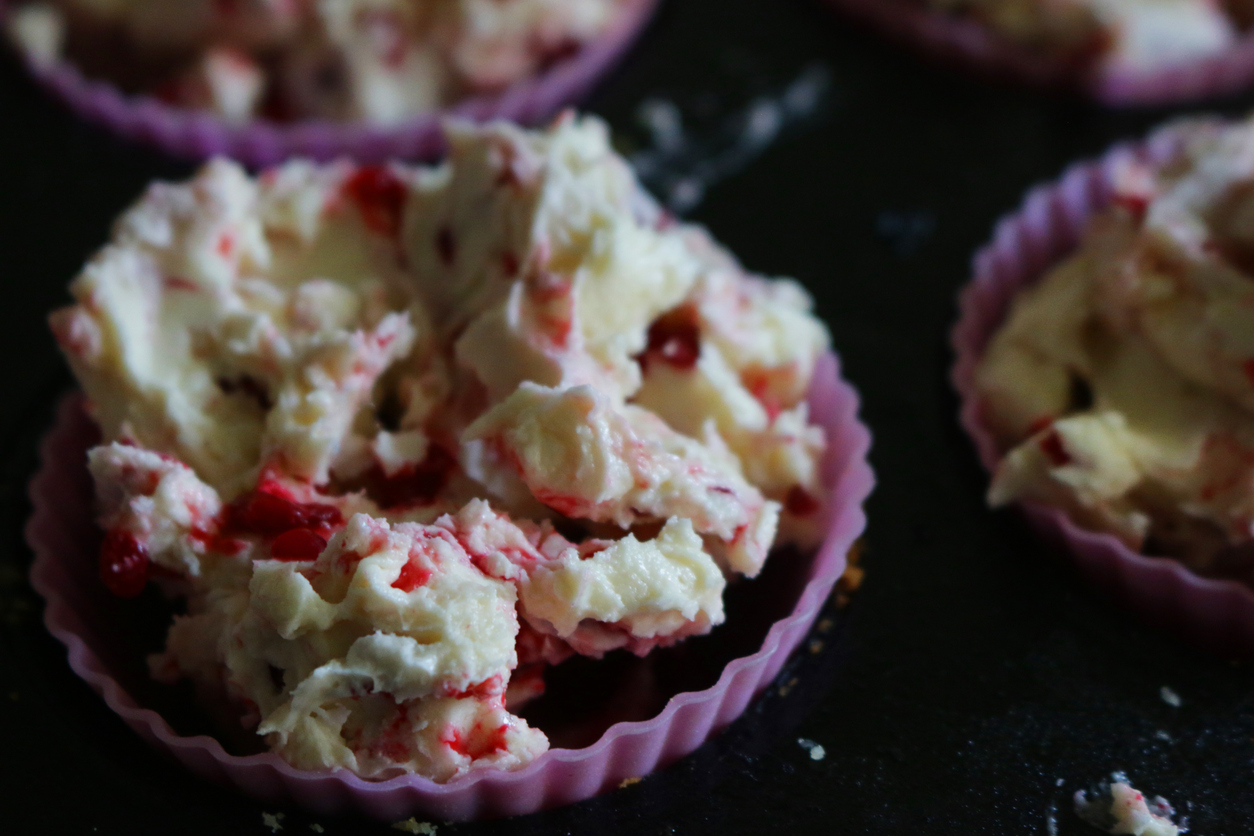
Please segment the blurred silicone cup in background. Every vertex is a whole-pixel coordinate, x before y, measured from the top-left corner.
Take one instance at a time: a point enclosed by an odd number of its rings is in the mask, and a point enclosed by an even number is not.
[[[1117,146],[1100,159],[1071,166],[1057,183],[1032,189],[1019,210],[998,222],[992,242],[978,252],[973,263],[974,278],[959,295],[959,318],[950,335],[956,360],[951,379],[961,398],[960,422],[974,441],[981,463],[990,473],[996,468],[1002,453],[984,422],[974,374],[986,346],[1007,315],[1017,292],[1033,284],[1078,246],[1089,220],[1111,202],[1115,172],[1130,158],[1153,164],[1164,163],[1176,153],[1190,132],[1213,129],[1217,123],[1196,121],[1168,125],[1143,142]],[[1112,535],[1081,529],[1060,509],[1027,502],[1019,504],[1031,526],[1071,555],[1084,576],[1154,624],[1184,635],[1199,645],[1222,655],[1254,656],[1254,590],[1235,581],[1211,579],[1194,574],[1175,559],[1138,554]]]
[[[645,27],[661,0],[631,0],[620,19],[605,33],[535,76],[520,80],[499,93],[474,96],[435,112],[419,115],[400,125],[384,127],[362,122],[299,121],[286,124],[257,119],[242,125],[228,123],[211,113],[172,106],[148,95],[128,95],[106,81],[86,78],[71,62],[63,60],[47,65],[23,56],[25,65],[35,79],[81,117],[127,140],[150,145],[173,156],[194,160],[226,155],[254,168],[263,168],[296,156],[325,161],[344,156],[362,162],[379,162],[394,158],[425,160],[437,157],[444,149],[441,121],[448,116],[480,121],[503,119],[525,125],[540,124],[566,106],[578,102],[621,59]],[[0,0],[0,24],[6,12],[5,1]]]
[[[991,77],[1006,78],[1035,87],[1071,89],[1102,104],[1113,107],[1163,106],[1224,96],[1254,86],[1254,32],[1245,33],[1231,49],[1219,54],[1150,71],[1100,67],[1087,71],[1024,49],[976,22],[938,13],[903,0],[826,0],[829,4],[874,28],[891,39],[921,52],[930,58]]]
[[[811,414],[825,429],[830,444],[822,465],[824,485],[830,489],[825,540],[815,554],[787,565],[803,576],[791,579],[799,592],[789,614],[771,625],[757,651],[729,662],[711,688],[672,695],[658,715],[640,722],[619,722],[609,727],[590,747],[552,750],[516,772],[477,770],[443,785],[413,774],[373,783],[344,770],[317,772],[297,770],[272,753],[241,756],[228,753],[214,736],[180,736],[160,713],[138,702],[122,681],[144,676],[142,655],[123,647],[110,623],[128,605],[111,597],[97,578],[96,555],[100,534],[92,519],[92,485],[85,467],[85,453],[98,436],[77,395],[68,396],[59,407],[54,426],[42,443],[40,469],[29,486],[33,512],[25,533],[35,555],[30,583],[46,599],[45,622],[51,633],[67,646],[70,667],[99,693],[112,710],[156,748],[169,753],[194,772],[268,802],[298,805],[323,814],[356,811],[384,820],[402,819],[417,813],[447,820],[467,820],[524,814],[585,799],[664,766],[688,754],[742,714],[752,699],[766,688],[810,628],[846,566],[846,555],[867,524],[863,506],[876,481],[867,459],[872,436],[858,418],[859,396],[840,376],[838,359],[830,354],[820,359],[809,396]]]

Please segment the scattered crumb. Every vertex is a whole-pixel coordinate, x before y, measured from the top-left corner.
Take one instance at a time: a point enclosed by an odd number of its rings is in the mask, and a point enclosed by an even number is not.
[[[824,645],[824,641],[815,639],[811,641],[808,646],[809,653],[816,655],[822,652]]]
[[[1174,690],[1167,686],[1162,686],[1160,690],[1160,696],[1162,701],[1173,707],[1178,708],[1182,705],[1182,699]]]
[[[394,823],[390,826],[394,829],[409,833],[415,836],[435,836],[437,829],[435,826],[427,822],[418,822],[415,817],[408,820]]]
[[[285,813],[280,813],[273,814],[262,812],[263,826],[268,827],[274,834],[284,829],[280,822],[285,818]]]
[[[1065,783],[1065,779],[1063,778],[1058,778],[1055,783],[1056,788],[1057,787],[1062,787]]]
[[[720,116],[714,126],[702,127],[700,119],[687,119],[679,103],[660,97],[648,98],[637,107],[636,120],[648,136],[647,146],[639,148],[630,159],[639,176],[668,209],[683,215],[698,206],[711,187],[738,172],[767,150],[781,135],[813,118],[825,102],[831,82],[831,69],[823,63],[810,66],[786,86],[755,97],[744,106]]]
[[[320,834],[325,832],[323,827],[319,824],[315,823],[311,823],[309,826],[311,831],[315,832]]]
[[[1173,739],[1169,733],[1164,730],[1159,730],[1155,732],[1155,738],[1164,741],[1169,742]]]
[[[792,688],[795,687],[798,682],[798,678],[794,677],[790,681],[783,685],[778,690],[779,696],[783,697],[788,695]]]
[[[1048,836],[1058,836],[1058,826],[1056,812],[1055,808],[1051,805],[1046,817],[1046,829]]]
[[[862,540],[857,540],[847,555],[847,565],[844,573],[837,582],[835,589],[835,603],[838,608],[843,608],[848,605],[853,595],[862,585],[866,573],[859,565],[864,549]]]
[[[811,759],[815,761],[820,761],[824,759],[826,755],[824,747],[816,742],[803,738],[799,738],[797,742],[800,746],[808,751]]]
[[[1082,819],[1095,827],[1113,834],[1130,834],[1134,836],[1178,836],[1182,829],[1172,821],[1175,811],[1167,800],[1161,797],[1148,798],[1130,784],[1125,774],[1117,772],[1091,790],[1093,796],[1091,801],[1084,790],[1076,791],[1074,798],[1075,812]]]
[[[623,789],[641,782],[642,778],[638,777],[632,777],[624,779],[619,785],[619,789]]]
[[[822,618],[817,625],[817,631],[821,633],[826,633],[830,631],[834,625],[834,621],[829,618]]]

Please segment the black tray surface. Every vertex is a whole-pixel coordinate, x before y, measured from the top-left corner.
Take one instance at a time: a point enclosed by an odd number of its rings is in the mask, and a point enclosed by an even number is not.
[[[1179,114],[1245,112],[1254,95],[1180,110],[1105,111],[1063,96],[1026,90],[929,64],[842,19],[819,0],[668,0],[627,61],[589,99],[586,107],[608,119],[622,148],[639,152],[651,147],[641,103],[674,103],[684,117],[696,149],[667,158],[648,178],[759,272],[798,277],[813,293],[874,432],[879,487],[869,503],[865,584],[846,608],[828,604],[829,630],[803,649],[744,717],[698,752],[628,788],[570,807],[512,820],[436,826],[441,836],[484,834],[1044,834],[1096,834],[1072,812],[1072,794],[1124,769],[1140,789],[1169,798],[1198,835],[1231,836],[1254,831],[1254,794],[1248,789],[1254,752],[1254,668],[1213,657],[1143,624],[1086,586],[1067,562],[1042,545],[1017,515],[984,508],[985,476],[956,420],[947,335],[972,254],[1031,186]],[[57,398],[73,384],[44,324],[47,312],[68,300],[65,286],[88,256],[106,241],[112,220],[154,178],[184,178],[193,166],[118,141],[80,122],[44,96],[7,55],[0,63],[0,344],[5,380],[0,423],[0,834],[270,834],[263,814],[278,815],[283,834],[383,834],[399,832],[361,817],[326,817],[264,805],[200,780],[155,753],[67,668],[64,648],[42,628],[42,603],[24,580],[31,556],[21,533],[30,509],[24,494]],[[744,114],[792,87],[792,118],[771,144],[736,144]],[[692,173],[713,181],[698,204],[671,188]],[[798,738],[821,744],[826,757],[815,761]],[[1163,685],[1181,695],[1179,708],[1163,702]]]

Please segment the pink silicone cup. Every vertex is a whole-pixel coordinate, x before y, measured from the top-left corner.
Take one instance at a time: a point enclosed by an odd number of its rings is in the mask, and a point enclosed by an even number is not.
[[[420,116],[393,128],[354,122],[307,121],[285,124],[258,119],[243,125],[232,125],[209,113],[174,107],[147,95],[126,95],[107,82],[85,78],[72,63],[62,61],[47,67],[25,60],[29,73],[80,116],[128,140],[150,145],[175,156],[197,160],[219,155],[228,156],[254,168],[263,168],[294,156],[324,161],[345,156],[361,162],[379,162],[394,158],[425,160],[439,156],[445,148],[440,123],[449,116],[481,121],[502,119],[526,125],[537,125],[583,97],[603,75],[615,66],[649,21],[660,0],[630,0],[618,21],[603,35],[535,77],[523,79],[500,93],[471,97],[441,111]],[[0,0],[0,23],[6,11],[5,0]]]
[[[421,813],[450,821],[524,814],[584,799],[682,758],[734,720],[771,681],[808,631],[843,570],[849,549],[866,527],[863,504],[876,482],[867,458],[872,436],[858,418],[859,396],[839,375],[839,360],[832,353],[821,358],[809,396],[811,413],[827,432],[830,447],[822,464],[823,483],[831,489],[824,542],[805,569],[809,579],[790,615],[772,625],[759,651],[728,663],[713,688],[674,695],[657,716],[647,721],[616,723],[592,746],[574,750],[553,749],[519,772],[478,771],[443,785],[414,775],[373,783],[345,771],[313,772],[294,769],[275,755],[230,756],[214,737],[180,737],[158,713],[137,703],[110,669],[108,639],[99,628],[101,606],[109,596],[97,579],[93,545],[98,538],[91,512],[91,484],[85,468],[85,452],[98,436],[77,394],[62,401],[54,426],[41,445],[42,466],[30,484],[33,513],[25,532],[35,555],[30,583],[46,599],[45,622],[50,632],[67,646],[70,667],[102,695],[107,704],[156,748],[167,751],[198,775],[230,785],[267,802],[299,805],[324,814],[357,810],[386,821]]]
[[[1148,72],[1133,71],[1126,68],[1104,68],[1081,74],[1063,63],[1026,51],[974,21],[943,15],[903,0],[826,0],[833,5],[883,32],[887,37],[917,48],[934,59],[951,63],[991,76],[1008,77],[1033,86],[1077,88],[1082,94],[1112,107],[1163,106],[1235,93],[1254,84],[1254,33],[1245,35],[1230,51],[1199,60]]]
[[[1168,125],[1143,142],[1117,146],[1098,161],[1073,165],[1057,183],[1030,190],[1021,209],[998,222],[992,242],[977,253],[973,263],[974,278],[959,295],[960,316],[950,335],[956,358],[951,379],[961,398],[960,422],[973,439],[984,468],[993,471],[1002,455],[982,419],[982,407],[975,389],[975,369],[988,342],[1006,316],[1016,292],[1035,283],[1053,266],[1075,249],[1090,218],[1110,202],[1114,171],[1130,158],[1157,164],[1171,159],[1189,134],[1216,129],[1222,123],[1200,121]],[[1208,579],[1192,573],[1174,559],[1137,554],[1112,535],[1081,529],[1060,509],[1025,502],[1020,506],[1032,526],[1071,555],[1085,576],[1153,623],[1183,634],[1204,647],[1226,655],[1254,656],[1254,590],[1235,581]]]

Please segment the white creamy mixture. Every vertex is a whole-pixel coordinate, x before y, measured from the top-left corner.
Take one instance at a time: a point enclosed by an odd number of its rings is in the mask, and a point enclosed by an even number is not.
[[[575,51],[612,27],[632,0],[258,0],[40,0],[18,4],[10,23],[10,34],[35,60],[46,62],[66,49],[69,58],[136,88],[184,106],[211,110],[230,121],[242,121],[260,115],[283,119],[316,117],[392,124],[477,92],[498,90]]]
[[[994,505],[1022,498],[1062,506],[1079,524],[1116,534],[1133,548],[1176,555],[1200,570],[1251,579],[1249,547],[1254,536],[1254,245],[1254,122],[1196,131],[1177,158],[1156,169],[1130,163],[1120,173],[1113,207],[1094,220],[1078,252],[1017,298],[1006,321],[990,343],[976,376],[985,420],[1007,452],[996,471],[990,495]]]
[[[599,121],[566,116],[543,134],[502,125],[450,127],[451,158],[434,169],[291,163],[252,179],[231,162],[213,161],[186,185],[157,184],[118,223],[114,237],[71,285],[77,304],[54,313],[51,323],[106,438],[89,456],[105,531],[100,571],[114,593],[135,596],[151,578],[188,599],[189,615],[177,617],[152,672],[164,681],[185,677],[228,696],[275,751],[300,768],[345,767],[372,778],[411,770],[443,782],[476,767],[517,768],[547,749],[547,739],[510,711],[543,690],[543,669],[575,653],[597,657],[620,647],[641,654],[719,625],[727,576],[756,576],[775,542],[813,545],[821,529],[823,432],[809,421],[804,397],[828,336],[798,284],[749,275],[699,228],[674,222],[641,190]]]
[[[1178,836],[1183,830],[1171,820],[1175,812],[1168,801],[1161,797],[1147,798],[1130,784],[1126,776],[1115,772],[1110,783],[1101,785],[1090,800],[1086,791],[1078,791],[1073,799],[1077,815],[1094,826],[1112,834],[1121,834],[1125,836]]]

